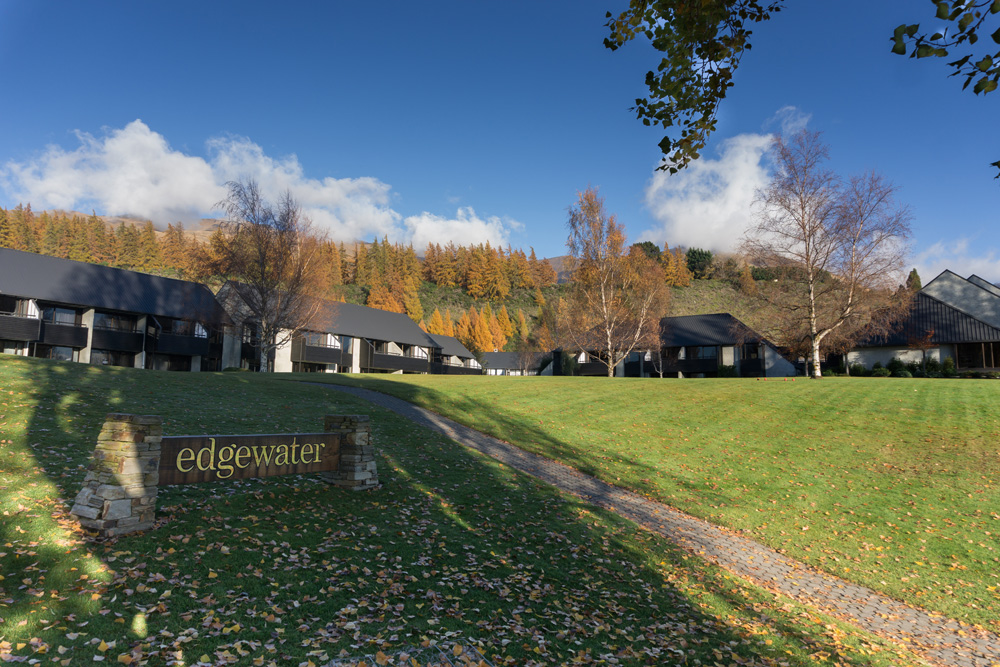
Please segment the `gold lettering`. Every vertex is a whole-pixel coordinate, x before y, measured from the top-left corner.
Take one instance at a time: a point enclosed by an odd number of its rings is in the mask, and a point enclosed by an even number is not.
[[[176,465],[177,469],[181,472],[189,472],[193,469],[193,465],[189,467],[185,468],[183,464],[186,463],[193,463],[194,459],[194,453],[192,449],[188,448],[184,448],[177,454]]]
[[[321,459],[321,448],[325,448],[326,443],[317,443],[316,454],[316,459],[312,462],[320,463]]]
[[[297,452],[296,451],[299,446],[296,442],[296,438],[293,438],[293,442],[291,445],[291,463],[296,466],[299,462],[296,456]]]
[[[262,467],[262,460],[264,466],[269,465],[273,449],[269,447],[255,446],[257,447],[253,447],[253,452],[254,458],[258,467]]]
[[[301,446],[301,455],[302,463],[306,464],[312,462],[308,459],[312,456],[312,452],[314,445],[309,443],[303,443]]]
[[[287,445],[282,444],[277,446],[277,455],[274,463],[278,466],[283,466],[288,465],[289,457],[289,453]]]
[[[221,448],[219,452],[218,467],[219,471],[217,474],[218,478],[223,479],[229,478],[234,473],[234,466],[229,464],[232,461],[235,454],[235,447],[231,445]]]
[[[216,443],[214,438],[209,438],[211,445],[207,448],[202,448],[197,455],[196,462],[198,469],[202,471],[213,470],[215,469],[215,449]],[[208,466],[203,465],[202,460],[202,455],[206,452],[208,452],[209,456]]]
[[[241,446],[236,450],[235,459],[235,463],[238,468],[246,468],[249,464],[249,460],[251,456],[251,451],[249,447]],[[241,461],[246,458],[245,462]]]

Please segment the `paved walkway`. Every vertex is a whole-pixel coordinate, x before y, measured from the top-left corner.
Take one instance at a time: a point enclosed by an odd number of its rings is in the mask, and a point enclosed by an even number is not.
[[[782,555],[767,547],[664,505],[598,480],[561,464],[523,450],[402,400],[370,390],[334,385],[322,385],[332,389],[348,393],[397,413],[469,447],[599,506],[609,509],[667,538],[687,550],[752,581],[828,613],[848,620],[857,626],[913,648],[933,662],[956,667],[1000,667],[1000,637],[965,624],[906,605],[869,589],[821,572]]]

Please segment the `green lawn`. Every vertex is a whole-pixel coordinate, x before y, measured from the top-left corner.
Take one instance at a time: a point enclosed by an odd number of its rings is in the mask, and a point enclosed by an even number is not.
[[[32,659],[48,664],[221,664],[320,665],[338,656],[396,652],[431,642],[475,645],[496,665],[622,664],[627,665],[912,665],[915,657],[783,598],[735,579],[617,517],[584,504],[364,402],[279,377],[244,374],[173,374],[0,357],[0,659]],[[163,415],[167,435],[318,430],[323,414],[371,414],[383,488],[362,495],[331,488],[308,476],[165,488],[159,498],[161,526],[144,534],[105,542],[85,541],[65,512],[80,484],[105,413],[113,411]],[[523,403],[540,402],[544,382],[507,383],[475,378],[483,384],[447,383],[447,393],[529,389]],[[489,394],[479,393],[464,400],[481,402]]]
[[[753,538],[829,572],[949,616],[1000,630],[1000,383],[988,380],[932,380],[873,378],[836,378],[819,381],[687,380],[580,378],[467,378],[428,376],[335,377],[331,379],[383,390],[445,414],[465,424],[706,519],[739,530]]]

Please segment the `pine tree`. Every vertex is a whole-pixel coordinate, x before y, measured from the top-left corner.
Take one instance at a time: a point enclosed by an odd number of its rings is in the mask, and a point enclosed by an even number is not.
[[[0,247],[5,248],[13,248],[13,231],[8,221],[7,213],[6,209],[0,207]]]
[[[370,285],[370,271],[368,265],[366,246],[362,243],[355,245],[353,283],[363,287]]]
[[[153,225],[147,221],[143,226],[141,231],[138,236],[138,268],[143,271],[151,272],[159,270],[162,266],[162,257],[160,248]]]
[[[455,337],[457,336],[455,328],[455,323],[450,312],[450,309],[446,309],[445,313],[443,317],[444,323],[444,328],[443,333],[448,336]]]
[[[519,309],[517,315],[516,332],[518,337],[523,341],[527,341],[531,334],[529,325],[523,311]]]
[[[494,349],[494,339],[487,318],[480,316],[477,320],[473,328],[471,335],[471,340],[472,346],[470,350],[477,353],[491,351]]]
[[[403,306],[382,282],[373,286],[368,296],[366,303],[369,307],[403,314],[405,310]]]
[[[133,269],[138,268],[140,259],[139,244],[139,235],[137,231],[131,224],[125,223],[120,223],[115,231],[116,243],[116,255],[113,261],[113,265],[119,268]]]
[[[505,336],[508,338],[512,337],[514,333],[514,326],[509,316],[506,306],[502,306],[496,316],[497,320],[500,325]]]
[[[455,325],[454,336],[464,345],[471,350],[472,340],[471,334],[472,332],[472,326],[468,312],[463,312],[463,313]]]
[[[493,349],[496,350],[503,350],[507,341],[507,336],[502,326],[496,316],[491,316],[488,321],[489,323],[489,328],[492,339]]]

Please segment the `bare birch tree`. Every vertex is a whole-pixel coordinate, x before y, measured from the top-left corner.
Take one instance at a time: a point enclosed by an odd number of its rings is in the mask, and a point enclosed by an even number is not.
[[[802,131],[787,142],[779,136],[771,148],[776,171],[768,187],[757,193],[755,200],[756,221],[743,239],[743,250],[754,264],[771,268],[779,277],[761,293],[774,310],[774,327],[789,348],[807,347],[813,366],[812,377],[822,377],[819,364],[824,343],[835,341],[843,348],[853,339],[885,330],[903,309],[909,292],[897,288],[903,281],[904,262],[910,233],[908,209],[894,201],[895,187],[875,172],[853,177],[844,183],[822,165],[829,155],[818,134]]]
[[[220,248],[223,270],[232,281],[231,286],[242,305],[234,303],[231,308],[256,324],[259,343],[260,371],[268,371],[271,353],[309,325],[319,302],[310,296],[321,255],[309,222],[287,190],[274,205],[265,200],[255,180],[227,182],[228,197],[216,205],[226,213],[226,219],[221,226],[226,241]]]
[[[599,359],[607,368],[608,377],[613,377],[616,367],[644,342],[648,340],[648,332],[658,330],[660,318],[665,314],[669,296],[662,270],[658,262],[649,258],[641,249],[627,247],[623,225],[605,212],[603,200],[593,187],[579,194],[577,205],[571,207],[568,223],[570,232],[567,243],[572,259],[572,291],[563,306],[564,333],[569,343],[581,351],[598,352]]]

